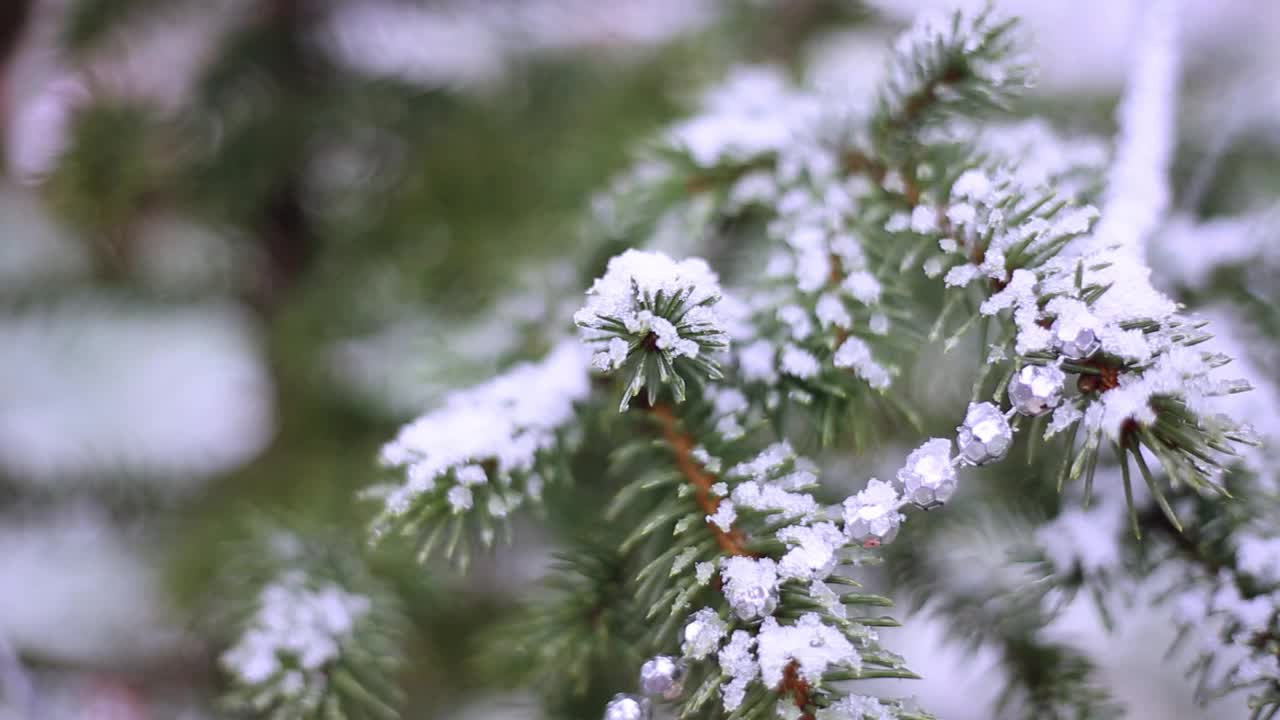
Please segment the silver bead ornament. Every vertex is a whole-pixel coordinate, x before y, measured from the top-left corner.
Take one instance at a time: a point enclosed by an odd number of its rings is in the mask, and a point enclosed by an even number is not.
[[[866,546],[869,541],[873,546],[891,542],[897,536],[900,524],[903,518],[897,507],[900,498],[890,484],[873,480],[867,489],[845,501],[843,511],[846,530],[853,539]]]
[[[646,698],[625,694],[618,694],[611,699],[606,708],[603,720],[651,720],[652,710],[650,701]]]
[[[1013,432],[1003,413],[993,403],[970,403],[962,425],[957,428],[957,444],[962,462],[969,465],[983,465],[997,461],[1005,457],[1012,443]]]
[[[1028,416],[1040,416],[1050,411],[1061,403],[1066,374],[1060,369],[1054,366],[1026,365],[1009,380],[1008,393],[1012,404],[1018,413]]]
[[[736,615],[743,620],[750,620],[771,615],[778,605],[778,593],[776,588],[768,589],[760,585],[752,585],[747,587],[734,589],[727,592],[727,598]]]
[[[1100,347],[1100,341],[1094,329],[1087,325],[1073,321],[1067,321],[1060,318],[1053,323],[1051,330],[1054,344],[1063,356],[1073,359],[1083,359],[1092,356]]]
[[[944,503],[952,496],[956,488],[956,473],[950,457],[951,441],[936,438],[930,440],[909,454],[905,466],[898,471],[897,478],[904,486],[906,498],[921,507],[928,508]]]
[[[683,693],[686,674],[686,667],[682,661],[669,656],[661,655],[649,660],[642,665],[640,672],[640,688],[647,695],[651,697],[660,697],[667,700],[677,699]]]

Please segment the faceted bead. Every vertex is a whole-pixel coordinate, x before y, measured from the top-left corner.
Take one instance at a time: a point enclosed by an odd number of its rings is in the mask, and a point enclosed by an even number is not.
[[[957,428],[957,443],[962,461],[970,465],[983,465],[1000,460],[1006,455],[1012,442],[1012,430],[1003,413],[992,403],[971,403],[968,408],[963,424]]]
[[[881,544],[890,542],[896,537],[903,515],[897,510],[900,499],[896,491],[891,484],[872,479],[864,490],[847,499],[844,504],[843,515],[846,531],[851,538],[861,543],[871,540]]]
[[[778,601],[778,594],[776,590],[756,585],[748,587],[734,589],[727,592],[729,602],[735,613],[743,620],[750,620],[770,615],[776,609]]]
[[[651,703],[648,699],[627,694],[617,694],[607,705],[603,720],[650,720],[652,715]]]
[[[668,700],[673,700],[679,697],[683,692],[686,669],[683,661],[667,656],[656,656],[643,664],[640,673],[640,686],[643,692],[652,697],[661,697]]]
[[[1063,356],[1073,359],[1084,359],[1094,354],[1100,348],[1100,342],[1094,329],[1088,325],[1075,320],[1069,320],[1065,318],[1060,318],[1054,322],[1051,330],[1055,346]]]
[[[772,614],[778,603],[778,581],[776,573],[776,563],[768,558],[757,558],[734,556],[725,560],[721,567],[721,577],[724,581],[723,592],[731,608],[740,619],[749,621]]]
[[[908,455],[905,466],[897,472],[898,480],[904,484],[907,499],[923,507],[930,507],[947,501],[954,492],[956,485],[956,474],[950,458],[951,442],[945,439],[934,438],[928,441]]]
[[[694,659],[702,659],[716,652],[720,642],[727,632],[726,623],[713,611],[707,607],[693,614],[684,628],[682,650],[686,657]]]
[[[1016,411],[1023,415],[1034,416],[1045,414],[1061,403],[1066,374],[1055,366],[1027,365],[1014,375],[1008,386],[1009,397]]]

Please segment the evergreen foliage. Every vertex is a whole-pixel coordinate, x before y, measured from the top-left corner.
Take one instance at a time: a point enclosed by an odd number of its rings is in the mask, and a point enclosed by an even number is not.
[[[1083,597],[1110,630],[1122,625],[1153,586],[1185,639],[1200,638],[1189,669],[1199,700],[1247,704],[1250,720],[1280,717],[1280,553],[1271,450],[1227,401],[1253,388],[1232,376],[1244,350],[1213,338],[1219,327],[1185,310],[1230,298],[1266,337],[1280,334],[1275,302],[1252,276],[1275,264],[1263,249],[1232,257],[1149,258],[1178,298],[1156,289],[1144,247],[1185,231],[1199,248],[1206,224],[1168,216],[1174,188],[1192,185],[1171,159],[1177,56],[1157,14],[1119,106],[1117,146],[1064,134],[1033,114],[1062,110],[1022,95],[1036,77],[1017,21],[989,8],[921,18],[897,37],[875,91],[856,95],[803,82],[806,40],[832,22],[875,23],[875,17],[844,1],[726,2],[701,29],[640,57],[588,63],[563,55],[502,60],[506,80],[475,92],[417,85],[403,73],[371,78],[341,61],[325,34],[346,4],[271,0],[242,13],[180,0],[76,0],[61,19],[58,42],[71,61],[89,69],[157,22],[192,11],[228,18],[177,106],[112,91],[108,73],[78,94],[57,156],[28,181],[83,243],[92,295],[154,304],[232,301],[249,309],[275,382],[278,434],[261,456],[190,498],[94,491],[119,519],[162,517],[182,540],[163,549],[221,712],[277,720],[457,717],[463,702],[516,689],[535,697],[545,718],[725,720],[930,720],[949,711],[912,698],[922,659],[892,651],[916,623],[937,622],[966,654],[995,653],[999,717],[1120,719],[1129,712],[1102,662],[1049,628]],[[201,258],[197,281],[153,282],[144,230],[160,212],[186,214],[230,237],[227,259]],[[1222,148],[1192,205],[1203,216],[1234,211],[1242,187],[1276,180],[1254,153]],[[0,312],[20,316],[55,289],[0,288]],[[401,7],[463,16],[467,3]],[[0,497],[26,492],[0,468]],[[14,44],[0,21],[0,68]],[[31,8],[20,1],[0,14],[20,22]]]

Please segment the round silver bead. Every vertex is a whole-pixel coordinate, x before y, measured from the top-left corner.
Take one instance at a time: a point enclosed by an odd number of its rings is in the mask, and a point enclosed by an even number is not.
[[[704,658],[716,652],[719,648],[719,644],[727,632],[727,625],[716,613],[708,608],[704,608],[691,616],[683,631],[684,641],[682,645],[682,651],[686,657],[697,660]]]
[[[1006,455],[1011,445],[1013,435],[1011,427],[1001,411],[993,403],[971,403],[968,408],[962,425],[957,428],[957,443],[962,461],[969,465],[983,465],[1000,460]]]
[[[1043,415],[1061,403],[1066,374],[1060,369],[1053,366],[1027,365],[1014,375],[1009,384],[1008,391],[1011,402],[1018,413],[1029,416]]]
[[[934,437],[909,454],[903,468],[898,471],[897,477],[904,487],[904,496],[910,501],[923,508],[931,508],[949,500],[956,488],[956,473],[950,457],[951,441]]]
[[[618,694],[607,704],[603,720],[650,720],[652,715],[651,702],[645,698],[627,694]]]
[[[845,500],[843,507],[843,516],[846,531],[852,539],[864,544],[869,541],[874,545],[891,542],[896,536],[903,517],[897,508],[900,498],[892,485],[873,479],[864,490]]]
[[[1073,359],[1082,359],[1092,356],[1100,347],[1100,341],[1092,327],[1073,321],[1068,323],[1061,318],[1055,321],[1051,329],[1055,346],[1063,356]]]
[[[744,620],[750,620],[770,615],[776,609],[778,601],[778,594],[776,590],[770,590],[758,585],[754,585],[744,588],[732,590],[727,594],[730,605],[738,617]]]
[[[686,668],[683,662],[670,656],[660,655],[649,660],[642,665],[640,672],[640,687],[643,692],[652,697],[661,697],[668,700],[674,700],[683,693]]]

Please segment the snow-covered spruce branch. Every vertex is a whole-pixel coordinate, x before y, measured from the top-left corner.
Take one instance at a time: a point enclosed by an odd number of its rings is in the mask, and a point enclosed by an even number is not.
[[[474,536],[486,546],[492,545],[499,530],[507,532],[510,512],[525,502],[539,500],[546,477],[564,477],[568,473],[562,465],[566,450],[575,442],[575,404],[586,397],[590,391],[585,352],[577,342],[569,338],[555,347],[541,362],[519,364],[485,384],[450,394],[439,409],[429,412],[403,428],[395,440],[383,447],[381,459],[385,466],[405,469],[406,481],[374,486],[365,495],[382,500],[382,508],[370,526],[374,542],[393,534],[411,539],[422,561],[436,548],[465,565]]]
[[[1275,535],[1277,508],[1275,496],[1260,491],[1251,473],[1241,471],[1228,486],[1243,501],[1227,512],[1200,496],[1188,493],[1174,502],[1201,521],[1179,533],[1154,506],[1138,516],[1140,524],[1169,554],[1159,559],[1182,570],[1171,589],[1176,618],[1185,634],[1209,631],[1197,655],[1198,692],[1205,700],[1238,690],[1248,690],[1252,718],[1274,718],[1280,713],[1280,540]],[[1150,563],[1155,551],[1143,546],[1143,557]]]
[[[600,348],[592,364],[621,377],[624,409],[643,418],[660,443],[641,438],[619,450],[618,472],[632,477],[608,511],[614,522],[632,518],[635,526],[620,547],[643,558],[634,597],[657,627],[650,632],[650,644],[661,652],[641,668],[641,690],[660,699],[679,701],[679,717],[698,717],[720,705],[730,717],[860,718],[865,717],[924,717],[907,704],[848,694],[840,681],[882,677],[912,677],[899,659],[879,647],[875,627],[897,623],[869,612],[892,603],[886,598],[859,592],[857,582],[837,571],[864,562],[870,550],[895,536],[907,502],[893,485],[876,481],[840,506],[823,508],[810,492],[816,485],[815,467],[781,441],[761,446],[763,417],[737,388],[711,384],[724,376],[708,355],[724,346],[726,331],[717,307],[721,294],[717,279],[702,261],[675,262],[663,254],[628,251],[610,262],[608,272],[593,285],[588,305],[575,316],[586,341]],[[900,476],[912,494],[943,501],[955,487],[949,441],[914,452]],[[620,694],[605,712],[610,720],[648,717],[649,698]]]
[[[235,638],[219,658],[231,684],[223,700],[230,710],[273,720],[372,718],[396,720],[405,695],[395,680],[404,656],[401,645],[406,623],[395,595],[348,546],[323,538],[304,538],[291,532],[277,529],[266,535],[259,533],[241,547],[233,567],[218,577],[209,618],[218,634],[230,632]]]
[[[916,268],[941,279],[947,295],[930,336],[953,345],[980,324],[988,346],[986,373],[975,384],[975,398],[1009,403],[1020,412],[1016,425],[1034,424],[1035,436],[1069,435],[1062,477],[1089,481],[1103,445],[1114,447],[1159,494],[1158,485],[1136,449],[1145,447],[1172,481],[1210,489],[1219,467],[1247,435],[1233,422],[1209,412],[1210,397],[1247,389],[1247,383],[1213,380],[1208,374],[1227,359],[1194,348],[1209,336],[1148,282],[1149,270],[1138,259],[1091,232],[1099,212],[1076,196],[1082,191],[1070,145],[1049,139],[1017,156],[994,143],[962,140],[975,118],[961,116],[1002,103],[1020,87],[1021,64],[1003,65],[987,55],[1008,37],[1009,26],[983,13],[971,19],[921,23],[899,42],[888,87],[862,117],[855,107],[784,86],[778,78],[759,74],[736,78],[711,103],[706,116],[676,126],[672,146],[687,153],[684,163],[668,166],[689,187],[707,188],[708,177],[726,180],[718,192],[719,215],[753,215],[777,244],[767,274],[791,284],[792,294],[746,292],[749,319],[737,336],[733,363],[745,381],[759,380],[786,389],[762,395],[770,409],[788,397],[818,409],[823,395],[850,397],[851,391],[834,379],[854,372],[883,390],[893,370],[875,358],[893,353],[879,341],[896,321],[895,336],[912,317],[937,310],[910,292],[894,293],[892,305],[876,296],[889,283],[903,288],[902,275]],[[846,275],[849,262],[867,274]]]
[[[633,251],[616,256],[576,320],[594,349],[593,369],[621,378],[621,407],[648,429],[617,455],[632,477],[611,509],[619,521],[640,516],[621,548],[644,561],[635,597],[659,625],[649,638],[658,655],[641,674],[646,689],[664,697],[685,684],[680,716],[697,717],[718,705],[732,717],[879,718],[917,715],[903,704],[851,696],[835,681],[906,672],[875,641],[876,616],[848,614],[881,601],[856,591],[836,569],[867,560],[873,546],[890,538],[906,505],[933,506],[954,490],[958,468],[1001,460],[1017,432],[1068,436],[1057,480],[1084,478],[1087,499],[1102,445],[1115,447],[1129,490],[1131,461],[1175,527],[1178,523],[1146,458],[1155,459],[1171,486],[1213,491],[1219,465],[1246,436],[1233,422],[1208,414],[1208,398],[1245,387],[1208,378],[1224,360],[1194,348],[1206,336],[1147,282],[1148,269],[1091,233],[1097,213],[1088,203],[1087,163],[1054,137],[1037,137],[1035,147],[1011,152],[984,133],[971,133],[983,113],[1006,104],[1024,82],[1025,70],[1010,54],[1011,25],[982,13],[920,23],[898,43],[888,86],[877,99],[851,105],[787,86],[776,73],[750,70],[710,97],[706,113],[673,128],[663,151],[631,175],[626,191],[642,201],[602,204],[618,226],[605,240],[667,245],[699,238],[713,223],[755,226],[771,248],[764,281],[722,293],[708,263]],[[447,551],[463,546],[471,524],[487,542],[494,522],[561,470],[584,403],[593,394],[584,354],[563,342],[550,357],[453,396],[405,430],[383,455],[388,464],[407,467],[408,481],[387,490],[374,535],[408,534],[424,552],[443,541]],[[896,361],[908,358],[917,316],[939,312],[930,336],[952,346],[981,326],[987,360],[956,440],[933,438],[909,455],[896,485],[874,482],[839,509],[816,504],[813,469],[780,443],[784,409],[812,418],[827,443],[874,424],[880,398],[892,401]],[[610,718],[643,717],[647,700],[622,696],[610,708]],[[940,313],[915,269],[946,295]],[[673,650],[679,638],[692,664],[685,669]]]

